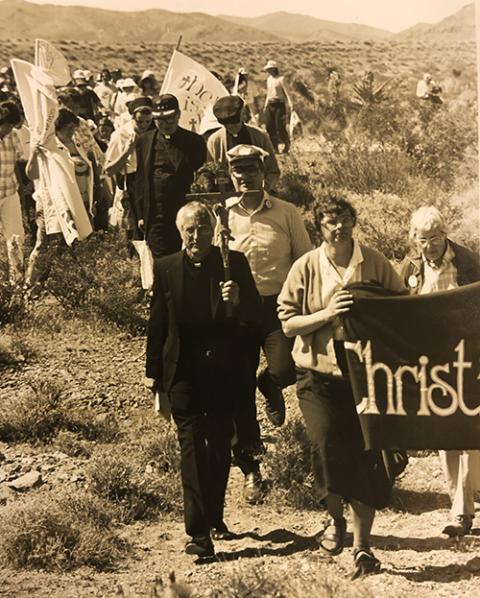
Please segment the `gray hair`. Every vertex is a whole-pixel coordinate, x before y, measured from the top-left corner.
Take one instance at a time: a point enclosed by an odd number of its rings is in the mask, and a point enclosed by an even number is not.
[[[214,224],[212,222],[212,215],[208,207],[203,203],[199,201],[191,201],[179,209],[176,218],[175,223],[178,230],[180,231],[183,224],[183,221],[187,215],[192,214],[197,214],[201,215],[201,219],[207,221],[213,228]]]
[[[443,218],[439,210],[434,206],[422,206],[412,213],[411,217],[409,237],[413,241],[416,231],[420,229],[425,229],[429,230],[438,227],[443,233],[447,234],[447,227]]]

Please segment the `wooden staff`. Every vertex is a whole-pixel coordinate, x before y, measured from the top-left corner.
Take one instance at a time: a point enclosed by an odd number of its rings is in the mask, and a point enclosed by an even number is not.
[[[230,267],[229,242],[231,239],[231,232],[228,225],[228,209],[221,203],[217,203],[213,205],[212,210],[217,222],[216,230],[216,234],[219,242],[219,246],[222,258],[223,268],[223,278],[225,282],[230,280]],[[228,301],[225,305],[226,318],[232,317],[232,304]]]

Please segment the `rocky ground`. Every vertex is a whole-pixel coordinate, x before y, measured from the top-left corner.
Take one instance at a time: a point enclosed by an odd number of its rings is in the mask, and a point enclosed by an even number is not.
[[[11,597],[59,598],[163,595],[148,593],[156,577],[166,578],[174,570],[178,581],[188,585],[195,596],[303,596],[309,593],[320,596],[414,596],[442,598],[480,596],[480,529],[476,526],[468,536],[458,542],[442,536],[440,532],[448,516],[448,503],[437,458],[434,454],[413,457],[406,473],[395,491],[391,507],[378,514],[374,529],[373,546],[382,563],[381,573],[360,581],[348,582],[352,567],[351,546],[336,558],[326,557],[317,548],[313,539],[323,516],[321,512],[295,509],[267,499],[263,505],[247,506],[241,498],[242,476],[237,469],[232,470],[227,499],[226,522],[237,535],[234,540],[216,543],[217,557],[201,565],[183,553],[184,535],[181,518],[169,516],[123,526],[120,534],[130,542],[132,550],[113,571],[99,573],[86,567],[69,573],[11,569],[0,561],[0,596]],[[26,332],[24,340],[30,348],[29,357],[0,370],[0,404],[20,394],[32,379],[45,378],[57,381],[64,388],[66,404],[76,408],[93,408],[101,421],[115,416],[125,433],[134,428],[138,418],[156,417],[150,410],[150,399],[141,386],[144,340],[109,327],[67,319],[53,326],[40,328],[36,333]],[[3,442],[0,449],[0,510],[31,496],[68,487],[82,488],[86,458],[68,456],[56,445],[11,444]],[[294,394],[291,388],[288,393],[288,418],[297,414]],[[265,580],[282,584],[290,589],[282,594],[275,594]],[[270,451],[275,443],[275,431],[264,425]],[[250,594],[240,588],[244,580],[249,580]],[[170,589],[165,590],[165,596],[185,595]]]

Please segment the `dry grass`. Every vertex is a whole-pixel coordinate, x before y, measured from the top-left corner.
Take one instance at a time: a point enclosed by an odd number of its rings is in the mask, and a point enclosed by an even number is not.
[[[52,442],[60,432],[69,432],[82,439],[89,440],[112,441],[118,433],[118,429],[113,421],[105,422],[98,422],[93,413],[75,411],[66,408],[63,402],[62,390],[59,386],[47,380],[31,378],[27,387],[2,400],[2,408],[0,412],[0,440],[8,442]]]
[[[334,574],[327,566],[315,564],[310,571],[297,570],[294,575],[285,573],[285,575],[273,574],[262,567],[248,568],[240,566],[237,572],[229,576],[223,588],[216,590],[212,590],[211,596],[215,598],[302,598],[306,596],[313,596],[317,598],[373,598],[373,594],[367,589],[351,583],[340,576]]]
[[[47,493],[30,498],[24,502],[6,507],[0,513],[2,532],[0,540],[0,553],[5,563],[15,568],[68,570],[86,565],[101,570],[110,569],[121,555],[125,553],[127,546],[112,530],[113,512],[107,503],[86,492],[70,494]]]

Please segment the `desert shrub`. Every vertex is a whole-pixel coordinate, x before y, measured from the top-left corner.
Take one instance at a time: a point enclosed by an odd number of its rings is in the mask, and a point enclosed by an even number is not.
[[[65,430],[61,430],[57,435],[53,443],[55,449],[71,457],[76,457],[89,458],[92,453],[92,449],[89,443],[79,438],[76,433]]]
[[[289,155],[286,161],[276,188],[276,195],[281,198],[286,200],[300,207],[308,207],[315,197],[312,191],[312,186],[310,173],[305,168],[309,168],[310,164],[300,161],[295,155]]]
[[[213,598],[301,598],[305,596],[314,596],[318,598],[371,598],[374,594],[366,587],[361,587],[350,582],[337,574],[333,573],[328,565],[317,564],[310,570],[296,571],[295,575],[279,575],[271,572],[259,566],[251,568],[238,567],[238,570],[228,575],[224,583],[224,587],[212,590],[210,594]]]
[[[402,127],[406,152],[413,160],[417,171],[433,179],[441,182],[449,190],[453,188],[458,170],[471,147],[477,147],[477,128],[472,126],[474,111],[465,109],[452,113],[443,108],[435,108],[435,106],[416,105],[411,112],[402,112],[401,116],[403,120]],[[474,168],[472,175],[476,177],[478,173]],[[473,162],[478,165],[478,157]]]
[[[86,565],[101,570],[110,569],[118,558],[126,551],[127,545],[119,539],[112,529],[112,513],[108,504],[85,492],[72,494],[65,494],[53,497],[50,492],[7,507],[0,512],[2,531],[0,539],[0,552],[5,563],[16,568],[46,569],[51,570],[56,569],[67,570]]]
[[[71,312],[88,317],[99,316],[135,332],[143,331],[145,327],[145,306],[142,301],[144,295],[140,285],[138,261],[129,258],[127,245],[118,233],[111,232],[101,237],[95,236],[80,243],[73,249],[64,251],[54,256],[45,288],[58,300],[60,304]]]
[[[8,264],[4,248],[0,246],[0,327],[8,323],[17,322],[23,319],[26,313],[26,306],[19,293],[19,289],[12,286],[9,282]]]
[[[151,517],[158,513],[179,512],[180,508],[182,495],[179,474],[175,472],[158,472],[146,473],[134,448],[123,447],[109,450],[103,450],[92,457],[86,469],[86,474],[89,488],[95,494],[109,501],[115,506],[118,519],[124,523]]]
[[[381,191],[385,193],[391,193],[404,194],[408,187],[408,177],[412,170],[411,161],[402,149],[393,144],[373,143],[368,137],[358,134],[351,143],[342,140],[324,145],[321,157],[321,178],[324,185],[330,188],[346,190],[356,193],[368,193],[374,191]]]
[[[0,332],[0,368],[3,366],[13,367],[21,365],[34,356],[35,352],[22,334],[17,331],[12,329],[4,332]]]
[[[84,411],[78,412],[65,408],[60,387],[47,380],[30,379],[28,387],[20,390],[12,397],[7,397],[2,403],[2,408],[0,412],[0,440],[8,442],[51,442],[62,430],[74,433],[87,440],[100,440],[109,441],[113,439],[117,433],[117,427],[111,422],[99,422],[91,415]]]
[[[274,450],[264,456],[264,461],[265,470],[272,483],[273,489],[268,500],[279,501],[298,508],[318,508],[319,502],[312,487],[313,479],[311,472],[311,445],[308,439],[304,425],[300,418],[295,418],[287,423],[279,432]]]
[[[173,426],[162,425],[155,421],[156,425],[151,427],[143,427],[139,434],[140,454],[142,462],[145,466],[149,464],[159,471],[166,473],[178,473],[180,470],[180,455],[177,436]]]

